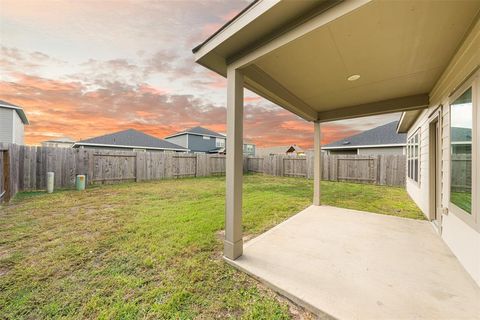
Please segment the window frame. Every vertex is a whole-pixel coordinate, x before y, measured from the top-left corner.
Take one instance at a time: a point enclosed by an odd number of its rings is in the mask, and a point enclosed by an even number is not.
[[[420,143],[421,139],[420,134],[420,128],[417,128],[407,139],[406,148],[407,170],[407,179],[418,186],[420,186],[421,177],[420,172],[420,166],[421,168],[420,160],[420,156],[421,152]],[[415,160],[417,161],[415,164]]]
[[[476,72],[476,73],[455,90],[449,97],[448,111],[448,118],[449,122],[448,127],[449,131],[448,144],[448,157],[449,161],[448,168],[448,186],[447,190],[448,196],[448,211],[451,212],[474,229],[480,232],[479,213],[480,201],[474,196],[480,192],[479,188],[480,164],[478,163],[480,159],[480,131],[478,127],[480,124],[480,107],[479,103],[480,93],[480,82],[479,78],[480,72]],[[451,202],[451,153],[451,119],[452,115],[451,110],[452,105],[460,96],[466,92],[470,87],[472,90],[472,176],[472,210],[471,214]]]
[[[215,140],[215,144],[216,148],[224,148],[226,143],[226,142],[224,138],[220,138],[216,137]],[[223,142],[222,144],[217,143],[220,141],[224,141]]]

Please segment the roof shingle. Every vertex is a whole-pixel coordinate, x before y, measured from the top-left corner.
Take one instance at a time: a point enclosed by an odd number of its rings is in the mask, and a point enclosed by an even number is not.
[[[88,139],[82,140],[76,143],[76,145],[89,144],[107,145],[123,147],[136,147],[158,149],[165,149],[188,150],[183,147],[173,143],[157,138],[134,129],[128,129],[123,131],[118,132]]]
[[[175,136],[189,133],[194,134],[209,136],[223,138],[225,138],[225,135],[223,135],[214,131],[208,129],[203,127],[197,126],[196,127],[190,128],[180,132],[178,132],[167,137],[171,137]]]
[[[386,124],[363,132],[331,143],[321,147],[325,149],[334,147],[335,148],[339,148],[343,147],[346,149],[354,148],[356,147],[369,145],[395,145],[393,144],[404,145],[406,142],[406,134],[402,133],[400,134],[396,132],[398,121],[394,121]]]

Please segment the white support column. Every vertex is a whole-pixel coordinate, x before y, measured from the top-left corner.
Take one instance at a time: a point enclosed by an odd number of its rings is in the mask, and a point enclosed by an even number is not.
[[[321,204],[321,181],[322,165],[321,142],[321,127],[320,122],[316,121],[314,124],[314,166],[313,170],[314,178],[314,188],[313,205],[320,206]]]
[[[243,251],[242,228],[242,195],[243,173],[243,80],[243,76],[238,69],[229,68],[227,71],[227,132],[226,155],[226,218],[224,248],[224,256],[229,259],[233,260],[242,255]]]

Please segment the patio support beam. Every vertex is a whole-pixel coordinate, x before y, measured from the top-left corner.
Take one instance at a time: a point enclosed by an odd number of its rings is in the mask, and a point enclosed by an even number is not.
[[[275,80],[268,74],[256,65],[251,65],[241,70],[245,77],[245,81],[246,85],[249,84],[248,88],[257,93],[257,89],[259,85],[264,96],[265,94],[278,104],[283,106],[290,111],[309,121],[317,120],[317,112],[315,111],[307,104]]]
[[[243,254],[242,227],[242,195],[243,173],[243,111],[244,107],[243,102],[243,75],[238,69],[232,68],[228,68],[227,73],[227,118],[226,165],[226,212],[225,227],[224,256],[230,260],[234,260]]]
[[[324,122],[340,120],[366,116],[377,115],[381,114],[406,111],[423,109],[429,107],[429,97],[428,93],[418,94],[419,95],[408,96],[385,100],[364,104],[346,107],[339,109],[328,111],[318,112],[318,121]]]
[[[322,166],[321,143],[321,126],[320,122],[316,121],[314,123],[314,166],[313,170],[314,178],[314,186],[313,205],[317,206],[321,206],[321,180]]]

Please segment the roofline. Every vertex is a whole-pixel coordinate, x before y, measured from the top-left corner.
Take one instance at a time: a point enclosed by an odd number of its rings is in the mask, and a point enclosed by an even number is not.
[[[201,43],[192,49],[192,53],[196,53],[197,52],[206,44],[225,29],[236,20],[252,7],[258,2],[261,0],[254,0],[247,6],[243,9],[236,15],[219,28],[217,31],[212,34],[205,40]]]
[[[44,140],[46,141],[42,141],[39,143],[49,142],[64,143],[69,143],[73,144],[76,142],[74,141],[70,141],[54,140]]]
[[[400,134],[401,133],[408,133],[408,132],[413,126],[421,115],[422,115],[424,110],[429,110],[427,109],[420,109],[418,110],[411,110],[402,112],[402,115],[401,115],[397,125],[396,132]]]
[[[22,121],[23,124],[28,125],[30,124],[23,109],[23,108],[20,107],[15,105],[0,103],[0,108],[5,108],[15,110]]]
[[[77,147],[78,146],[98,146],[111,147],[124,148],[141,149],[162,150],[166,150],[183,151],[187,152],[191,150],[190,149],[184,148],[181,149],[177,148],[162,148],[156,147],[138,146],[118,145],[107,144],[89,143],[85,143],[77,142],[79,143],[74,143],[73,148]]]
[[[341,146],[329,147],[325,146],[324,148],[322,145],[321,149],[327,150],[334,149],[357,149],[368,148],[383,147],[387,148],[388,147],[395,147],[406,146],[406,143],[401,143],[397,144],[388,144],[368,145],[359,145]]]
[[[226,136],[219,134],[218,136],[214,135],[203,134],[190,132],[186,131],[177,133],[164,137],[164,139],[170,138],[186,134],[188,134],[200,136],[206,136],[218,138],[226,138]]]
[[[399,133],[401,124],[403,122],[406,112],[402,112],[402,113],[396,127],[396,132]]]

